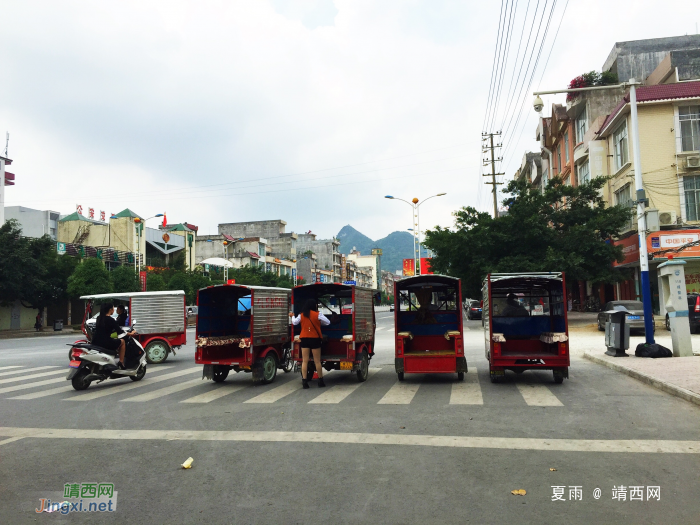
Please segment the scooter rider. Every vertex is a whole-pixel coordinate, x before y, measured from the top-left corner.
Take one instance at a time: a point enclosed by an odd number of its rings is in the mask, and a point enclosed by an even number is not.
[[[126,345],[124,339],[115,339],[111,337],[115,332],[119,335],[125,333],[112,316],[114,312],[114,308],[113,304],[108,302],[101,305],[100,310],[100,314],[96,321],[94,332],[92,338],[92,344],[103,348],[112,352],[118,352],[119,358],[119,367],[123,369],[125,357]],[[136,335],[138,332],[132,331],[129,335]]]

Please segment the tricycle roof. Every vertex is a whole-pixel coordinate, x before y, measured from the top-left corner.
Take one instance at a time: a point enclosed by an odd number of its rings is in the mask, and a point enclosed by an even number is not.
[[[375,291],[373,289],[354,285],[348,285],[340,283],[311,283],[294,287],[294,291],[301,290],[312,290],[319,295],[335,295],[340,291],[346,291],[350,292],[354,289],[361,290],[366,290],[371,292]]]
[[[275,287],[270,287],[253,285],[233,284],[220,284],[210,286],[200,289],[201,290],[223,288],[233,288],[253,290],[260,290],[273,291],[271,290],[281,291],[289,293],[291,290],[287,288]]]
[[[141,292],[110,293],[104,294],[89,295],[81,296],[80,299],[92,300],[95,299],[112,299],[125,300],[136,297],[170,296],[184,296],[185,292],[182,290],[176,290],[174,291],[163,291]]]
[[[456,286],[461,279],[454,277],[436,274],[428,274],[424,275],[406,277],[397,281],[397,289],[402,290],[412,288],[419,288],[423,286]]]

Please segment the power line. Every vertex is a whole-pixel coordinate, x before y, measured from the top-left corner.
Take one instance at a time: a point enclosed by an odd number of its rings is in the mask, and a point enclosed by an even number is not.
[[[542,73],[540,80],[538,84],[538,91],[539,89],[550,58],[556,42],[566,11],[568,6],[569,0],[567,0],[563,10],[562,15],[560,19],[559,24],[552,43],[548,57],[543,68]]]
[[[497,33],[497,37],[492,64],[491,78],[487,98],[486,113],[485,111],[484,121],[482,125],[482,130],[486,130],[486,124],[489,120],[491,101],[492,103],[492,93],[495,75],[497,68],[497,57],[500,51],[501,35],[501,29],[503,20],[503,9],[504,5],[503,0],[501,0],[501,10],[499,16],[499,23]]]
[[[503,79],[506,73],[510,47],[511,42],[512,28],[515,18],[514,14],[517,13],[516,1],[514,0],[511,4],[510,11],[509,11],[506,36],[506,43],[504,48],[503,61],[500,70],[499,79],[497,83],[496,95],[494,105],[494,110],[492,114],[491,121],[489,125],[489,129],[492,129],[497,116],[500,103]]]

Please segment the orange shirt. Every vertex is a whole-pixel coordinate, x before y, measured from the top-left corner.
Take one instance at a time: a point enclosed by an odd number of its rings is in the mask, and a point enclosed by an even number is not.
[[[321,324],[319,318],[319,312],[311,310],[309,319],[302,314],[300,315],[301,319],[300,318],[301,330],[299,334],[301,338],[321,338]]]

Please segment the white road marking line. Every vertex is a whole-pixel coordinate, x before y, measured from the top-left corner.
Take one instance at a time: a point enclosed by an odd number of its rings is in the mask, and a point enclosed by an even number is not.
[[[294,392],[302,389],[302,385],[300,379],[292,379],[283,384],[248,400],[244,401],[244,403],[273,403]],[[316,379],[310,383],[311,388],[316,388]],[[333,371],[327,371],[323,370],[324,377],[326,377]]]
[[[57,370],[48,372],[44,372],[31,375],[4,379],[0,380],[0,384],[5,384],[14,382],[23,381],[59,374],[63,374],[67,373],[65,369]]]
[[[126,399],[122,399],[121,402],[145,402],[160,398],[170,394],[205,384],[203,380],[199,378],[195,379],[173,385],[135,396]]]
[[[2,440],[0,442],[0,446],[14,442],[25,438],[21,437],[12,437],[4,440]]]
[[[563,406],[563,403],[550,391],[548,387],[542,384],[516,383],[518,389],[526,402],[529,406]]]
[[[193,367],[163,375],[150,379],[147,372],[146,377],[140,381],[124,383],[110,388],[105,388],[84,394],[75,396],[68,398],[62,400],[67,401],[89,401],[98,398],[119,393],[146,386],[159,382],[189,374],[203,371],[201,366]]]
[[[454,405],[483,405],[483,398],[481,388],[478,379],[476,368],[470,368],[465,375],[465,380],[453,383],[449,404]]]
[[[339,403],[347,397],[364,383],[357,382],[346,385],[337,385],[333,386],[315,398],[309,401],[310,404],[335,404]],[[370,368],[368,372],[370,376],[377,372],[380,368]]]
[[[391,404],[395,405],[410,404],[421,384],[416,383],[408,383],[397,381],[383,397],[383,398],[378,401],[378,404]]]
[[[304,443],[336,443],[370,445],[418,446],[456,448],[475,448],[509,450],[525,450],[571,452],[670,454],[700,454],[700,441],[652,440],[640,440],[630,439],[608,440],[521,438],[425,435],[317,432],[255,431],[138,430],[0,427],[0,436],[12,438],[67,439],[137,440],[271,442]]]
[[[238,385],[234,385],[230,384],[225,384],[218,387],[212,387],[212,390],[184,400],[180,401],[180,403],[208,403],[215,400],[238,391],[243,389],[245,387]]]
[[[47,380],[23,384],[0,388],[0,394],[21,390],[35,388],[46,385],[58,383],[67,381],[64,376],[59,378],[47,379]]]
[[[7,399],[18,400],[29,400],[46,397],[57,394],[72,392],[76,392],[74,388],[70,385],[52,389],[40,391],[9,398]],[[172,366],[164,365],[163,366],[159,366],[153,371],[158,372],[168,369],[173,367]],[[151,374],[155,372],[146,372]]]
[[[375,332],[378,331],[383,330],[387,327],[376,327]]]
[[[0,376],[5,376],[14,375],[31,372],[35,372],[40,370],[44,370],[52,368],[57,368],[57,366],[44,366],[26,369],[16,370],[4,372],[0,372]]]
[[[23,366],[21,365],[14,365],[12,366],[4,366],[0,367],[0,370],[12,369],[19,368],[23,368]]]

